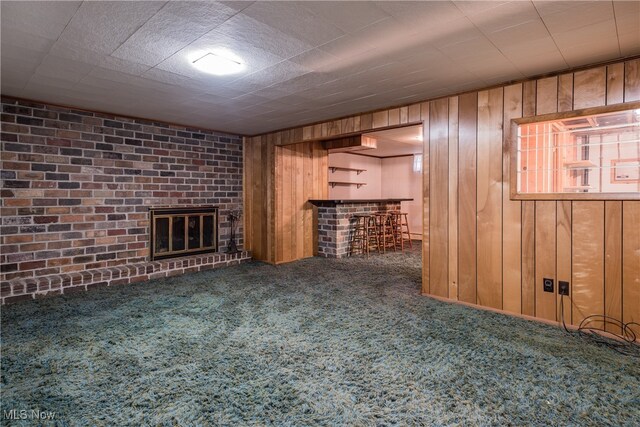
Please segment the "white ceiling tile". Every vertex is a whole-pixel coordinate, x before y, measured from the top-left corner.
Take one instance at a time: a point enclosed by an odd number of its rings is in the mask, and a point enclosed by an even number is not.
[[[535,10],[530,2],[313,2],[114,2],[56,3],[2,2],[1,53],[2,93],[91,109],[249,134],[312,122],[498,84],[507,80],[552,72],[627,55],[640,55],[640,2],[535,2]],[[216,76],[199,72],[191,64],[190,55],[218,48],[229,49],[241,57],[247,68],[238,75]],[[534,12],[544,17],[544,23]]]
[[[484,1],[474,0],[470,1],[466,0],[467,1],[452,1],[466,16],[470,16],[487,11],[487,10],[495,8],[503,4],[508,3],[507,1],[502,1],[494,0]]]
[[[636,55],[640,54],[640,35],[632,33],[628,33],[626,34],[619,34],[618,40],[619,38],[620,54],[623,56],[629,56]]]
[[[171,15],[184,20],[207,31],[211,30],[225,21],[237,13],[239,10],[234,7],[234,3],[242,3],[240,2],[226,2],[204,1],[169,1],[162,9],[160,13]],[[248,6],[252,3],[247,1],[243,8]]]
[[[32,74],[36,70],[47,54],[42,52],[29,50],[24,48],[8,45],[2,45],[2,59],[1,64],[3,73],[8,72],[14,68],[19,68],[23,71],[27,71]]]
[[[511,26],[498,31],[487,34],[487,38],[500,49],[506,50],[510,50],[514,47],[532,40],[546,39],[553,43],[545,26],[540,20],[533,20],[515,26]]]
[[[568,9],[559,12],[546,15],[542,15],[542,19],[552,35],[566,32],[581,28],[585,28],[603,21],[614,21],[613,7],[611,2],[604,2],[594,1],[587,4],[581,4],[581,2]]]
[[[599,60],[614,58],[620,55],[618,38],[616,34],[616,28],[613,21],[607,20],[584,27],[565,32],[553,34],[554,41],[569,64],[573,66],[582,65],[586,63],[595,61],[596,55]],[[604,54],[608,51],[608,55]]]
[[[300,39],[289,36],[275,28],[269,26],[250,17],[243,14],[237,14],[203,37],[210,42],[212,48],[218,45],[249,46],[253,46],[263,50],[284,59],[297,55],[314,47],[310,44]]]
[[[411,2],[403,1],[393,2],[382,1],[374,3],[379,7],[402,22],[424,26],[451,21],[458,19],[464,16],[463,12],[451,2],[426,1],[422,2]]]
[[[326,52],[318,48],[312,49],[290,58],[289,61],[298,64],[308,71],[322,71],[327,69],[327,65],[338,61],[337,57]]]
[[[70,44],[79,44],[87,50],[91,50],[101,53],[109,54],[125,41],[163,6],[162,2],[143,1],[137,2],[100,1],[96,2],[83,2],[81,6],[60,37],[60,41]]]
[[[471,23],[467,17],[448,22],[438,33],[438,35],[430,40],[431,44],[439,48],[443,48],[447,49],[451,46],[464,43],[479,38],[484,37],[482,33]]]
[[[0,39],[2,42],[2,46],[10,46],[29,49],[29,50],[47,53],[54,43],[54,40],[40,36],[36,34],[23,31],[3,25],[0,27],[1,33]]]
[[[52,40],[56,40],[72,18],[82,3],[81,1],[58,2],[26,1],[3,1],[1,5],[2,25],[3,29],[14,29]]]
[[[173,85],[187,87],[192,84],[192,80],[185,76],[173,73],[163,70],[157,68],[153,68],[140,75],[144,79],[149,79],[168,84]]]
[[[315,15],[307,9],[303,7],[302,3],[294,2],[256,2],[242,11],[242,14],[251,17],[256,20],[289,36],[303,41],[307,43],[312,47],[316,47],[329,41],[338,38],[346,33],[341,30],[325,18]]]
[[[266,68],[255,73],[250,74],[234,82],[234,84],[254,84],[264,88],[269,86],[289,80],[307,73],[303,67],[290,61],[284,61],[267,68]]]
[[[34,76],[42,76],[59,79],[61,81],[77,82],[91,71],[94,67],[93,65],[69,59],[56,57],[48,54],[43,60],[35,72]]]
[[[97,65],[100,67],[119,72],[132,75],[139,75],[143,73],[149,69],[149,67],[144,65],[111,56],[103,56]]]
[[[546,0],[537,0],[532,2],[533,3],[540,16],[544,16],[568,11],[575,8],[580,8],[589,7],[593,0],[578,1],[576,0],[552,1]]]
[[[531,21],[535,20],[539,22],[540,18],[535,8],[531,2],[521,1],[516,1],[503,4],[499,6],[483,12],[468,17],[479,29],[485,33],[490,33]]]
[[[369,3],[353,1],[342,2],[338,8],[335,2],[325,1],[308,1],[303,3],[303,7],[309,10],[314,14],[330,21],[337,27],[346,33],[352,33],[362,28],[389,17],[389,15],[375,5]]]

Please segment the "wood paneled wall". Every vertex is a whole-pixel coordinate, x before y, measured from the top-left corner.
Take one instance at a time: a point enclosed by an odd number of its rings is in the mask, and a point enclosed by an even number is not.
[[[347,136],[374,129],[419,124],[424,125],[423,293],[550,320],[560,320],[560,300],[557,294],[557,281],[570,281],[572,304],[565,304],[564,317],[568,323],[578,324],[584,317],[593,314],[607,314],[625,321],[640,321],[640,201],[515,201],[510,199],[509,165],[510,119],[640,100],[640,59],[632,60],[382,111],[373,112],[250,138],[245,140],[246,202],[246,242],[256,258],[276,263],[298,259],[312,254],[307,243],[314,229],[305,200],[326,197],[327,177],[326,152],[318,145],[278,147],[289,144]],[[553,278],[556,284],[554,293],[542,292],[542,278]]]
[[[570,281],[573,304],[566,304],[564,315],[567,322],[577,324],[588,315],[605,314],[627,321],[640,319],[640,201],[514,201],[509,198],[509,145],[512,139],[510,121],[516,118],[640,100],[639,60],[632,60],[610,65],[472,93],[430,102],[430,118],[424,146],[430,153],[430,191],[424,202],[430,205],[430,266],[423,274],[423,289],[425,293],[550,320],[560,320],[560,300],[557,294],[557,281]],[[542,278],[555,279],[555,293],[542,292]],[[449,218],[449,229],[441,218]]]
[[[245,138],[245,228],[247,249],[251,251],[254,258],[276,264],[313,256],[317,251],[317,218],[314,214],[314,207],[307,201],[311,199],[322,199],[328,197],[328,175],[327,150],[323,148],[321,142],[315,141],[284,145],[276,144],[277,140],[271,136]]]

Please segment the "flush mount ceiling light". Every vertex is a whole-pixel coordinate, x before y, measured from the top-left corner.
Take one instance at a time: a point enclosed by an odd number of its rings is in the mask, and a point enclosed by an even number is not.
[[[191,55],[189,59],[194,67],[203,72],[216,75],[225,75],[238,73],[244,69],[244,65],[239,57],[228,51],[217,50],[215,51],[201,52]]]

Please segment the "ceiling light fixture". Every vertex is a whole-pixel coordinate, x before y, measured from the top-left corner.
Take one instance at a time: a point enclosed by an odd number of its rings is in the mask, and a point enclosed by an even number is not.
[[[203,72],[216,75],[225,75],[238,73],[244,69],[244,65],[240,59],[232,53],[227,51],[215,50],[217,51],[209,51],[205,53],[200,52],[191,56],[190,61],[194,67]]]

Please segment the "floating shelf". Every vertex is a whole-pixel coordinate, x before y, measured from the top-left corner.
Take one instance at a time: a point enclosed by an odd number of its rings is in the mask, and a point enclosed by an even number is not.
[[[361,173],[366,171],[366,169],[362,169],[352,168],[343,167],[329,166],[329,168],[333,174],[334,172],[338,170],[343,171],[355,171],[358,175]]]
[[[330,180],[329,185],[333,188],[336,186],[349,186],[354,185],[358,187],[356,188],[359,188],[364,185],[366,185],[366,183],[346,182],[331,182]]]
[[[599,167],[596,164],[588,160],[582,160],[580,161],[566,162],[565,161],[564,166],[569,169],[583,169]]]

